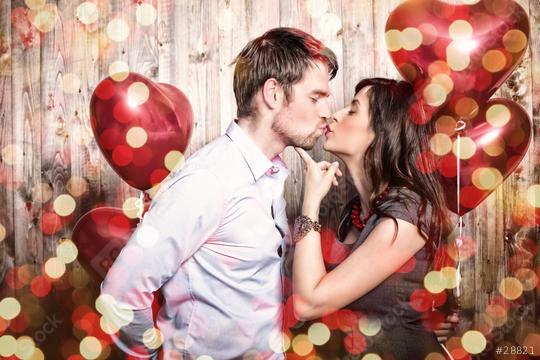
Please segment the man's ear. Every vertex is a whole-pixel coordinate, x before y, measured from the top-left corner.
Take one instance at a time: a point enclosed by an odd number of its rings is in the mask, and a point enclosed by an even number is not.
[[[264,102],[270,109],[274,109],[280,106],[281,102],[282,94],[282,90],[280,85],[275,78],[269,78],[264,83],[261,90],[262,94],[262,98]]]

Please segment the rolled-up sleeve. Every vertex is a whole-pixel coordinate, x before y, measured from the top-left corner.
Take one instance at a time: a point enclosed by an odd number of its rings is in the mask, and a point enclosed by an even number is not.
[[[153,292],[157,290],[176,273],[183,262],[187,260],[217,231],[222,220],[225,206],[225,195],[220,182],[214,174],[207,170],[197,170],[178,175],[170,180],[152,204],[150,208],[111,267],[101,285],[101,294],[98,300],[98,309],[112,326],[119,328],[119,336],[113,335],[114,342],[125,352],[143,358],[152,358],[157,353],[158,347],[151,344],[159,344],[156,333],[152,331],[154,327],[151,307],[153,299]]]

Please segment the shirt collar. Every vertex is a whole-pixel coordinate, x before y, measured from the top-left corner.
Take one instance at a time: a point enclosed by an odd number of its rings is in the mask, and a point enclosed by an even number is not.
[[[230,138],[240,151],[252,173],[255,181],[259,179],[264,175],[275,176],[281,179],[285,179],[288,175],[289,172],[285,164],[278,154],[272,161],[266,157],[262,151],[235,121],[234,119],[226,130],[226,135]]]

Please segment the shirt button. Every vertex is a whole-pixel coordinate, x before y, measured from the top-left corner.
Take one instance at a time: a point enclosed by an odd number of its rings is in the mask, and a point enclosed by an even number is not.
[[[276,166],[272,166],[272,168],[271,166],[267,172],[268,175],[272,175],[278,172],[279,172],[279,168]]]

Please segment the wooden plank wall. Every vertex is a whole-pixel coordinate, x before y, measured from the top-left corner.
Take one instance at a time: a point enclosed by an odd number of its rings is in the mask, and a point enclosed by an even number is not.
[[[59,241],[70,236],[75,220],[91,208],[101,205],[121,206],[127,197],[138,196],[138,192],[124,183],[108,165],[99,151],[91,132],[88,106],[92,92],[99,81],[108,75],[109,65],[115,61],[124,61],[131,71],[140,73],[155,81],[170,83],[181,89],[190,99],[195,115],[195,125],[192,140],[186,156],[224,132],[236,111],[232,89],[233,67],[229,65],[246,42],[272,27],[291,26],[310,32],[324,41],[338,55],[340,71],[331,84],[333,107],[338,110],[351,98],[355,84],[360,78],[374,76],[399,77],[384,47],[384,27],[389,13],[401,0],[139,0],[92,0],[99,7],[99,19],[95,25],[82,25],[75,16],[80,1],[47,1],[58,10],[58,18],[53,30],[41,33],[34,31],[32,41],[22,40],[11,11],[27,7],[24,0],[0,2],[0,151],[0,275],[2,296],[17,296],[17,290],[5,285],[6,276],[12,268],[28,265],[38,274],[42,264],[53,255]],[[467,311],[467,328],[484,319],[487,305],[499,296],[499,281],[510,275],[507,264],[518,244],[526,239],[538,243],[539,237],[538,226],[534,227],[534,213],[529,209],[526,215],[533,225],[525,228],[516,222],[513,212],[531,185],[540,183],[540,145],[538,140],[540,117],[540,0],[518,0],[529,13],[532,31],[530,45],[522,64],[496,95],[513,99],[524,106],[534,122],[534,141],[518,172],[514,174],[474,211],[465,216],[465,233],[477,244],[477,255],[463,263],[463,306]],[[67,192],[69,180],[83,182],[89,190],[77,198],[74,219],[53,235],[45,235],[40,228],[40,221],[51,209],[52,200]],[[294,151],[287,149],[283,155],[291,171],[285,190],[290,220],[298,214],[301,198],[302,166]],[[339,208],[352,192],[351,186],[344,182],[325,202],[322,222],[331,227],[336,225]],[[130,27],[129,37],[123,42],[110,41],[106,31],[108,22],[117,17],[126,20]],[[149,26],[139,26],[135,19],[137,3],[150,3],[157,9],[157,20]],[[536,311],[536,297],[533,290],[524,296],[525,305]],[[318,145],[312,153],[316,159],[335,160]],[[514,233],[513,240],[504,241],[506,233]]]

